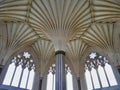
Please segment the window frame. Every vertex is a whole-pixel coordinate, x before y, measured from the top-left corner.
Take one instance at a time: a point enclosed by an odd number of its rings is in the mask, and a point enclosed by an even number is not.
[[[34,79],[35,77],[35,65],[33,61],[32,56],[27,52],[22,53],[21,55],[19,54],[13,58],[9,64],[7,64],[7,68],[8,67],[6,71],[5,76],[2,82],[2,85],[6,85],[12,87],[20,88],[23,89],[21,88],[32,90],[33,86]],[[10,65],[12,65],[12,64],[16,65],[14,67],[12,78],[10,79],[10,83],[6,83],[6,75],[8,72],[11,73],[7,70],[10,70]],[[23,87],[21,86],[23,75],[23,73],[26,71],[23,71],[27,68],[28,68],[28,72],[27,79],[26,83],[24,84],[26,84],[25,87]],[[16,75],[19,74],[18,86],[17,84],[16,86],[13,82],[13,81],[15,77],[15,75]],[[28,80],[31,81],[29,80],[31,75],[33,74],[31,74],[32,70],[34,73],[32,77],[33,78],[32,83],[32,85],[29,85],[29,88],[28,85],[30,83],[32,82],[29,82],[28,81]],[[18,69],[16,68],[22,69],[21,70],[20,74],[19,72],[18,74],[16,70]],[[26,53],[28,56],[25,56]],[[20,65],[20,68],[19,67]],[[16,80],[15,81],[16,83]]]
[[[88,57],[85,63],[85,76],[86,83],[88,90],[89,90],[89,86],[87,78],[88,80],[88,78],[86,74],[87,72],[86,71],[88,71],[90,75],[90,77],[89,78],[91,79],[90,83],[91,81],[92,87],[90,90],[93,89],[98,89],[108,87],[114,86],[118,85],[118,82],[117,81],[114,73],[112,67],[108,61],[106,57],[102,56],[99,54],[95,52],[93,53],[91,53]],[[92,69],[95,69],[97,73],[97,75],[99,82],[100,88],[95,88],[95,82],[92,75]],[[114,78],[113,78],[115,82],[114,83],[116,84],[111,84],[111,80],[109,80],[110,75],[107,74],[107,70],[105,69],[107,66],[108,65],[112,68],[108,70],[111,70],[112,74]],[[101,79],[103,79],[103,74],[106,80],[106,85],[104,81],[104,80]],[[103,73],[102,75],[100,69],[101,68]],[[96,54],[94,55],[92,57],[92,54]]]

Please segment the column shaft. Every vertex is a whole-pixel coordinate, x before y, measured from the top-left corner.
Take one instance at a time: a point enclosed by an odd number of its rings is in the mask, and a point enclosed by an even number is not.
[[[55,76],[56,79],[55,84],[56,82],[55,86],[56,84],[55,88],[57,88],[54,90],[66,90],[66,81],[65,77],[66,79],[65,70],[65,65],[64,60],[65,62],[64,58],[65,60],[64,56],[65,58],[65,52],[63,51],[57,51],[56,54],[56,59],[55,57],[56,61],[56,78]]]

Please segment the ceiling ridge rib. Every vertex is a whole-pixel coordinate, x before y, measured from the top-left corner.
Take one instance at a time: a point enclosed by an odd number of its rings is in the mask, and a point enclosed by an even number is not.
[[[90,11],[91,15],[91,25],[80,35],[81,36],[77,38],[82,39],[81,37],[85,34],[83,33],[86,33],[89,29],[90,27],[91,29],[92,24],[95,23],[96,23],[94,18],[95,18],[94,12],[92,11],[94,11],[93,6],[93,0],[89,0],[88,2],[89,2]],[[87,43],[87,45],[88,45],[88,44]]]
[[[91,20],[92,22],[90,23],[95,23],[95,19],[93,18],[95,18],[93,6],[93,0],[89,0],[90,11],[91,15]]]
[[[48,41],[52,43],[51,40],[46,39],[41,37],[35,32],[39,37],[40,38],[36,39],[33,43],[30,43],[32,44],[28,46],[33,47],[31,46],[38,42],[38,40],[43,40]]]
[[[37,40],[43,37],[40,37],[40,36],[33,28],[29,23],[30,14],[32,5],[32,2],[35,0],[29,0],[28,3],[28,5],[26,13],[26,17],[25,22],[32,30],[32,31],[36,33],[36,34],[39,38]],[[43,39],[45,39],[44,37]]]
[[[28,25],[32,30],[32,31],[36,33],[36,34],[39,38],[37,40],[41,38],[45,40],[52,41],[47,38],[40,37],[40,36],[32,27],[29,23],[27,23]]]
[[[29,23],[29,18],[31,10],[33,0],[29,0],[28,3],[26,14],[26,17],[25,22]]]
[[[94,23],[91,23],[91,24],[88,28],[88,29],[87,29],[83,32],[79,38],[82,39],[81,37],[89,30],[89,28],[92,28],[90,27],[94,24],[97,25],[95,24],[100,24],[101,22],[94,21]],[[108,22],[103,22],[106,23]]]

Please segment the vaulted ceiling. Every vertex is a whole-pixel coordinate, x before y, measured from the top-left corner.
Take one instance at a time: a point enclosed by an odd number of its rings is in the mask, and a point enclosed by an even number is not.
[[[96,48],[96,47],[108,53],[110,51],[119,55],[117,55],[119,58],[120,48],[119,49],[120,41],[120,1],[118,0],[0,0],[0,22],[1,20],[0,29],[0,52],[0,58],[0,62],[4,64],[5,64],[7,59],[13,56],[14,56],[14,54],[26,49],[27,47],[27,50],[33,51],[32,53],[36,54],[37,60],[36,61],[38,65],[41,72],[45,72],[46,68],[48,68],[50,64],[54,63],[54,55],[55,51],[60,50],[64,50],[66,53],[66,62],[70,62],[71,68],[72,66],[74,70],[77,75],[80,71],[80,64],[83,56],[87,55],[90,50],[92,51],[92,47]]]

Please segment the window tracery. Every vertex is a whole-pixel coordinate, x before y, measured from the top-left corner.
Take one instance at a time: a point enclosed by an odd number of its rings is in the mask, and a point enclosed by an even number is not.
[[[19,54],[12,59],[7,71],[6,75],[3,82],[3,85],[8,85],[17,87],[22,88],[23,88],[27,89],[32,90],[32,86],[34,78],[35,70],[35,65],[33,61],[32,57],[28,52],[24,52],[24,53],[20,55],[21,54]]]
[[[85,74],[87,86],[88,90],[96,89],[101,88],[112,86],[117,85],[117,82],[115,78],[114,74],[112,70],[112,68],[108,61],[106,57],[102,56],[97,53],[92,53],[88,56],[87,60],[88,59],[85,63],[85,72],[86,70]]]
[[[51,64],[53,65],[49,68],[47,80],[47,90],[55,90],[55,64]],[[67,90],[73,90],[73,85],[72,76],[70,68],[67,64],[65,64],[66,78],[66,84]]]

